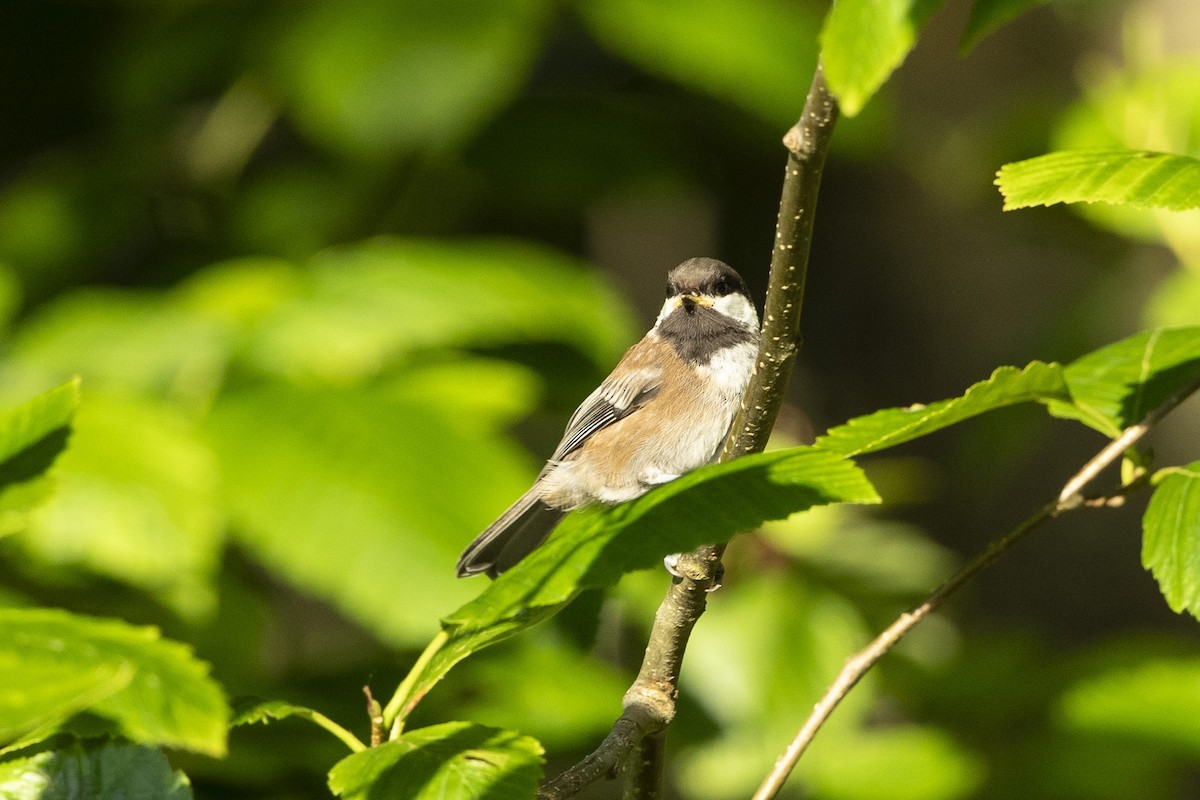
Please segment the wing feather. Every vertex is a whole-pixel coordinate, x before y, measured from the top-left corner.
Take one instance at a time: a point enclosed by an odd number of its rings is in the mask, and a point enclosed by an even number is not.
[[[654,368],[645,368],[626,372],[618,377],[610,376],[582,403],[569,420],[562,440],[551,457],[551,462],[560,461],[581,447],[595,433],[629,415],[649,402],[658,392],[661,370]]]

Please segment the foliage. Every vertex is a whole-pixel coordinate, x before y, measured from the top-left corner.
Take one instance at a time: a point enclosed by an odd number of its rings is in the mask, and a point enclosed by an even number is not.
[[[687,653],[667,772],[675,790],[695,799],[747,796],[848,655],[943,579],[952,564],[1046,501],[1095,449],[1200,380],[1200,221],[1197,217],[1200,99],[1194,57],[1171,51],[1126,4],[975,0],[960,32],[934,0],[642,3],[627,0],[281,3],[22,5],[0,38],[32,80],[1,87],[0,214],[0,797],[531,797],[540,779],[588,753],[616,717],[665,584],[662,556],[729,537],[727,586],[713,596]],[[1117,486],[1105,476],[1089,487],[1145,507],[1141,565],[1131,556],[1129,519],[1094,511],[1084,534],[1069,528],[975,588],[975,601],[927,621],[853,691],[791,780],[816,798],[1183,797],[1199,758],[1194,621],[1200,614],[1200,498],[1194,407],[1151,451],[1131,452]],[[797,391],[768,453],[700,469],[623,506],[574,512],[543,547],[493,583],[455,580],[452,565],[463,544],[526,487],[571,411],[652,317],[663,270],[682,257],[711,253],[738,265],[758,295],[785,127],[794,121],[819,55],[842,112],[822,197]],[[1066,203],[1070,208],[1002,216],[987,176],[997,170],[1006,208]],[[1005,57],[1037,73],[1031,85],[994,67]]]
[[[1175,211],[1200,209],[1200,160],[1185,156],[1132,150],[1092,150],[1058,152],[1003,166],[998,174],[997,183],[1004,196],[1006,210],[1065,202],[1101,202],[1125,204],[1145,208],[1161,208]]]

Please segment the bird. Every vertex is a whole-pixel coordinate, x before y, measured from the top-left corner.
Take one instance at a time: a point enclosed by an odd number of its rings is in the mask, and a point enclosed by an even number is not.
[[[569,419],[562,439],[530,488],[467,546],[456,566],[458,578],[483,573],[494,579],[540,546],[569,511],[592,503],[615,504],[630,500],[718,458],[755,367],[759,327],[757,311],[741,276],[731,266],[712,258],[690,258],[669,271],[665,300],[651,330],[625,353],[608,377],[587,397]]]

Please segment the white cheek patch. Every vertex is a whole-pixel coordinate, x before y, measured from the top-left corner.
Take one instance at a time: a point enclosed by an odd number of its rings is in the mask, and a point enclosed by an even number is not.
[[[715,299],[713,308],[753,330],[758,328],[758,315],[753,305],[743,294],[736,293]]]

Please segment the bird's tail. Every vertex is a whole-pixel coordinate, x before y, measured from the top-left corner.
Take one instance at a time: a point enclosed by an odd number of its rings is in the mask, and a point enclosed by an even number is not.
[[[457,562],[457,577],[465,577],[483,572],[493,579],[510,568],[530,553],[545,540],[568,511],[549,506],[539,499],[536,486],[523,495],[493,523],[471,542]]]

